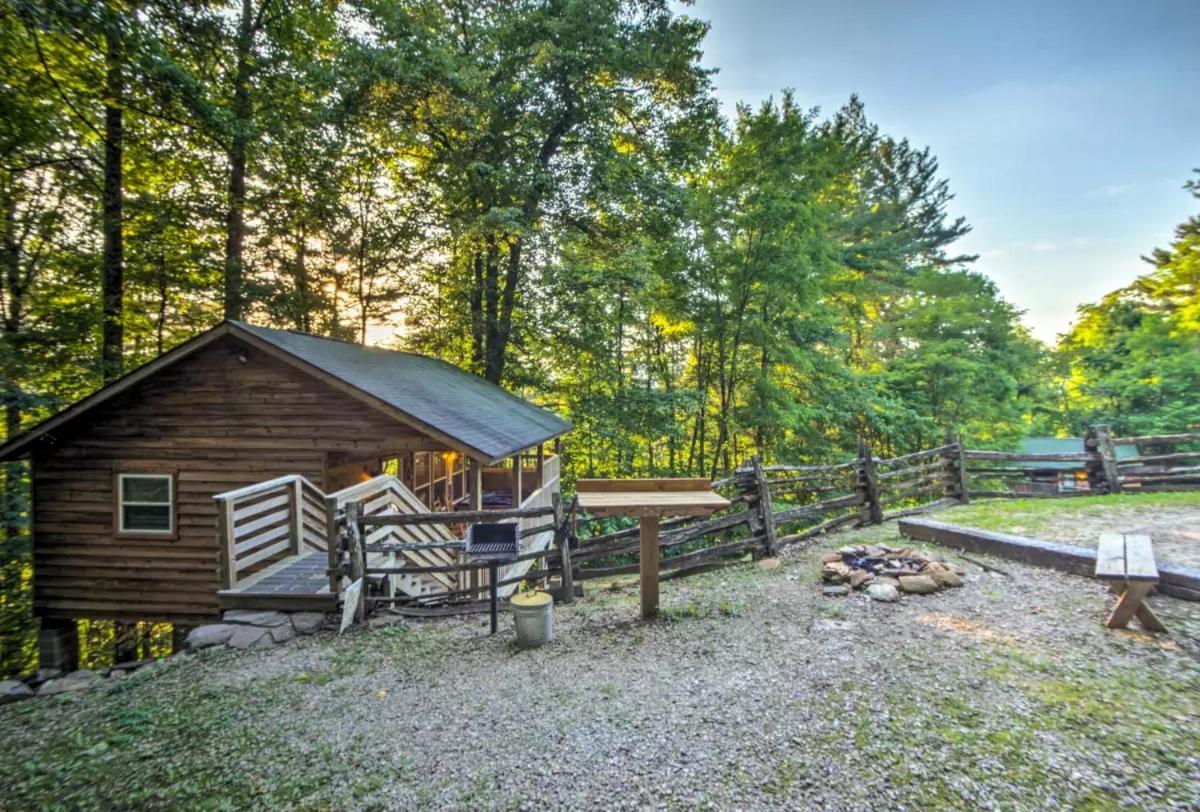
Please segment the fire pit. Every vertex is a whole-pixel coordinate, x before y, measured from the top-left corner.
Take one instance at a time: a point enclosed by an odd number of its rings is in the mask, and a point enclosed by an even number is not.
[[[822,579],[825,584],[825,594],[831,596],[847,595],[852,590],[863,590],[873,599],[888,602],[898,600],[901,593],[928,594],[946,587],[962,586],[962,572],[957,566],[935,560],[912,548],[896,548],[885,546],[848,546],[828,554],[823,557]]]

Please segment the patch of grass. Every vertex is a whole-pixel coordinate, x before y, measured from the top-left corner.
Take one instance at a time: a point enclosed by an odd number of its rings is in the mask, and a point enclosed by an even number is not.
[[[833,619],[843,619],[846,615],[846,611],[843,599],[824,599],[814,605],[817,613],[823,617]]]
[[[689,620],[716,618],[733,618],[742,613],[742,605],[726,598],[722,599],[715,598],[715,594],[727,594],[727,589],[709,591],[691,599],[682,605],[669,605],[661,607],[659,613],[660,618],[669,623],[677,623]]]
[[[976,501],[966,505],[952,507],[938,513],[938,518],[948,522],[986,529],[1005,531],[1019,526],[1027,532],[1039,532],[1052,528],[1058,524],[1102,512],[1116,517],[1138,511],[1158,508],[1200,506],[1200,492],[1167,492],[1163,493],[1126,493],[1091,496],[1072,499],[1005,499]]]

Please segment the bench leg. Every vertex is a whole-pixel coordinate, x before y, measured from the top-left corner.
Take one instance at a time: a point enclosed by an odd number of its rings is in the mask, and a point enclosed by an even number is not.
[[[1125,628],[1144,598],[1152,588],[1152,584],[1138,583],[1129,583],[1122,592],[1106,623],[1109,628]]]
[[[1144,601],[1151,588],[1147,587],[1141,598],[1138,599],[1134,614],[1145,630],[1155,632],[1167,632],[1167,628]],[[1110,582],[1108,588],[1111,593],[1122,596],[1129,586],[1123,582]],[[1116,609],[1121,605],[1118,601],[1118,607],[1115,607],[1108,623],[1109,627],[1115,627],[1111,621],[1116,615]],[[1124,621],[1128,623],[1128,616]]]

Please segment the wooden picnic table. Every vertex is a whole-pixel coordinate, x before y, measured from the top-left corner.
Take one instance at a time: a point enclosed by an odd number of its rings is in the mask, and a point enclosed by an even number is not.
[[[595,517],[629,516],[638,518],[640,523],[640,554],[639,559],[641,614],[645,620],[657,615],[659,595],[659,524],[661,518],[680,516],[704,516],[730,505],[729,501],[714,492],[708,479],[661,478],[632,480],[612,479],[582,479],[576,485],[579,507]]]
[[[1143,601],[1159,581],[1159,575],[1154,557],[1150,536],[1131,534],[1103,534],[1100,538],[1097,554],[1095,577],[1109,582],[1109,590],[1120,597],[1105,623],[1110,628],[1125,628],[1132,617],[1136,616],[1146,630],[1165,633],[1166,627]]]

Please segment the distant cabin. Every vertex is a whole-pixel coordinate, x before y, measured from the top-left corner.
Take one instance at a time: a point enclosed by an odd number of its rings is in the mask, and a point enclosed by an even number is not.
[[[434,358],[362,346],[307,334],[226,321],[150,362],[0,446],[0,460],[30,459],[35,611],[44,627],[84,618],[200,625],[219,616],[222,573],[237,572],[218,536],[216,495],[279,477],[302,478],[328,494],[385,472],[394,475],[426,509],[515,505],[544,483],[537,481],[551,458],[547,447],[572,427],[567,422],[479,377]],[[267,528],[258,559],[276,551]],[[325,539],[303,539],[317,547]]]
[[[1024,479],[1013,484],[1013,491],[1020,493],[1054,493],[1089,490],[1090,486],[1086,468],[1082,463],[1067,461],[1037,461],[1019,463],[1026,472]],[[1019,449],[1020,453],[1035,454],[1067,454],[1082,453],[1086,451],[1084,438],[1030,437],[1022,440]],[[1132,444],[1116,444],[1115,457],[1120,460],[1138,456],[1138,448]]]

